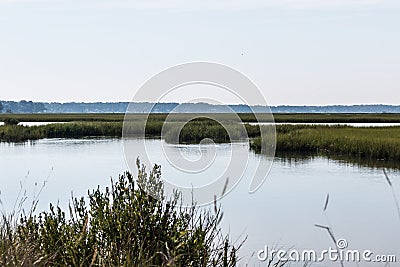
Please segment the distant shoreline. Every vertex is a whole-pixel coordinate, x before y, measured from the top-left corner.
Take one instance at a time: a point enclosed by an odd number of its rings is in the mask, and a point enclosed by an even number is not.
[[[400,123],[400,113],[388,113],[384,114],[364,113],[273,113],[275,123]],[[125,117],[125,113],[62,113],[52,114],[48,113],[32,114],[27,113],[15,114],[8,114],[4,113],[0,115],[0,123],[8,118],[12,118],[22,122],[109,122],[122,122]],[[251,113],[238,113],[241,120],[246,123],[265,122],[271,122],[271,115],[257,114],[258,119]],[[168,114],[166,113],[154,113],[149,115],[141,113],[131,114],[129,118],[141,121],[146,120],[151,120],[164,121]],[[182,121],[186,121],[188,117],[192,117],[193,113],[176,113],[173,120]],[[221,115],[221,120],[225,119],[223,113],[212,113],[212,118],[217,118]],[[207,117],[209,113],[194,113],[198,117]]]
[[[12,101],[4,101],[0,100],[0,113],[45,113],[49,114],[60,113],[125,113],[129,105],[129,110],[133,113],[167,113],[174,112],[174,109],[179,106],[179,113],[225,113],[228,107],[232,112],[239,113],[263,113],[271,111],[274,113],[325,113],[366,113],[371,114],[375,113],[379,114],[384,113],[400,113],[400,105],[371,104],[361,105],[351,105],[297,106],[282,105],[267,107],[256,105],[252,106],[242,105],[214,105],[206,103],[186,103],[182,104],[176,103],[142,103],[116,102],[92,102],[88,103],[80,102],[74,102],[62,103],[54,102]]]

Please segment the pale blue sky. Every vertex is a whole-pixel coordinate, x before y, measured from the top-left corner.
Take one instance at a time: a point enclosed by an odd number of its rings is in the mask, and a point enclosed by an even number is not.
[[[177,0],[167,1],[141,0],[137,1],[119,0],[110,1],[38,0],[0,0],[0,99],[7,100],[61,101],[129,101],[143,82],[161,70],[180,63],[194,61],[210,61],[226,64],[246,74],[259,86],[270,104],[311,105],[377,103],[400,104],[400,1],[338,0],[272,0],[268,1],[252,0],[189,1]],[[183,94],[176,94],[168,100],[183,101]],[[226,102],[236,102],[232,99],[226,98]]]

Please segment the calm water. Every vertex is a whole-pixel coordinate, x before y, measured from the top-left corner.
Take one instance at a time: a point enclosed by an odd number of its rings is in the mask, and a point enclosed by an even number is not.
[[[20,122],[19,125],[28,126],[36,126],[45,125],[52,124],[67,123],[65,122]],[[2,122],[0,122],[0,126],[5,124]]]
[[[258,261],[256,255],[251,256],[253,252],[262,249],[265,245],[288,248],[321,250],[330,248],[332,243],[326,231],[316,228],[313,224],[331,225],[337,238],[344,238],[348,241],[349,249],[371,250],[378,254],[396,254],[400,261],[400,222],[392,193],[380,169],[364,168],[341,163],[323,158],[316,158],[305,161],[276,159],[269,176],[260,189],[252,195],[247,192],[253,172],[259,160],[264,161],[263,157],[250,153],[247,168],[241,181],[221,202],[224,213],[223,230],[241,241],[247,234],[248,238],[241,252],[242,264],[247,263],[251,266],[267,266]],[[65,208],[73,191],[76,196],[85,195],[88,189],[108,185],[111,177],[115,177],[127,169],[123,153],[122,141],[118,139],[74,140],[51,139],[22,144],[0,144],[0,190],[4,209],[8,211],[12,208],[22,182],[30,201],[44,183],[46,183],[40,195],[39,210],[47,209],[49,202],[58,202]],[[163,176],[181,179],[187,175],[177,170],[164,158],[160,140],[148,140],[148,150],[153,161],[162,165]],[[212,166],[207,171],[207,176],[217,175],[220,170],[224,169],[229,160],[232,149],[230,143],[216,146],[216,156]],[[185,146],[170,146],[176,151],[194,159],[212,147]],[[400,174],[393,170],[389,172],[396,195],[400,199]],[[248,149],[247,143],[234,143],[237,153],[247,153]],[[322,212],[328,192],[330,197],[327,213]],[[386,266],[383,264],[370,264],[360,263],[360,266]],[[340,266],[324,263],[311,266]],[[130,140],[133,146],[137,144],[139,140]],[[344,266],[357,266],[352,263]]]

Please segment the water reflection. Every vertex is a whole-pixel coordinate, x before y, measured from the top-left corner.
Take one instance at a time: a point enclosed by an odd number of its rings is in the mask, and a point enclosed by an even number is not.
[[[66,122],[20,122],[19,125],[26,126],[38,126],[52,124],[59,124],[68,123]],[[4,125],[4,122],[0,122],[0,126]]]
[[[389,161],[373,159],[357,158],[345,156],[335,155],[331,155],[324,153],[296,153],[280,152],[276,152],[276,160],[281,161],[288,164],[293,164],[294,167],[302,164],[306,164],[318,158],[324,158],[338,163],[343,165],[356,166],[361,168],[364,167],[368,168],[381,170],[384,168],[400,171],[400,161]]]
[[[351,249],[369,249],[380,254],[398,254],[400,250],[400,224],[391,190],[379,166],[364,168],[361,164],[348,162],[335,158],[328,158],[317,155],[284,155],[278,154],[267,180],[255,194],[248,194],[249,183],[259,162],[265,160],[263,156],[250,152],[247,168],[241,181],[220,203],[224,212],[224,218],[221,225],[226,233],[230,233],[233,239],[239,241],[249,236],[240,253],[243,265],[254,266],[266,266],[257,260],[257,251],[263,249],[265,245],[289,248],[324,250],[333,244],[326,232],[316,228],[314,224],[331,225],[337,238],[346,238]],[[122,151],[122,139],[49,139],[21,144],[0,144],[0,197],[6,210],[13,206],[22,181],[29,197],[46,181],[45,187],[40,196],[38,210],[48,209],[49,203],[59,203],[66,211],[72,191],[76,196],[86,195],[88,189],[109,186],[110,177],[115,177],[127,169]],[[165,160],[160,139],[149,140],[149,152],[156,163],[161,164],[163,176],[184,181],[188,173],[181,173]],[[230,146],[226,144],[216,144],[215,167],[208,169],[207,179],[214,177],[225,168],[230,156]],[[388,172],[391,179],[395,195],[400,196],[400,171],[391,168]],[[175,149],[183,149],[186,156],[196,158],[199,152],[197,145],[178,145]],[[323,210],[327,193],[331,198],[326,212],[329,216],[328,222]],[[248,144],[238,145],[237,153],[248,153]],[[311,266],[332,266],[325,262]],[[360,266],[377,266],[373,264],[360,263]],[[133,146],[139,140],[132,139]],[[355,264],[347,264],[344,266],[358,266]],[[302,264],[293,264],[290,266],[302,266]],[[202,148],[207,151],[207,145]],[[27,203],[29,208],[30,198]]]

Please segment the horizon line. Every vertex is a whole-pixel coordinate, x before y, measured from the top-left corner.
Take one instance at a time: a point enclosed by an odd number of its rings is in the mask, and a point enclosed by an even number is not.
[[[58,104],[73,104],[71,103],[80,104],[119,104],[123,103],[148,104],[176,104],[180,105],[185,104],[205,104],[213,106],[241,106],[239,105],[248,106],[264,106],[260,104],[231,103],[221,104],[216,104],[204,102],[182,102],[184,103],[176,102],[148,102],[146,101],[142,102],[120,101],[71,101],[64,102],[54,101],[44,101],[22,100],[0,100],[0,103],[5,102],[31,102],[35,103]],[[320,107],[341,106],[349,106],[347,107],[354,106],[400,106],[400,104],[375,103],[374,103],[357,103],[353,104],[281,104],[267,105],[270,107],[286,106],[289,107]]]

